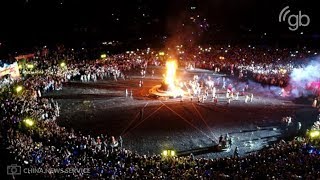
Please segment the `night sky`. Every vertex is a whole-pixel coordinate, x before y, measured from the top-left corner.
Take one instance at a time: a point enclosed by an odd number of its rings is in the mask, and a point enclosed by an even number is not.
[[[173,41],[185,43],[192,39],[192,43],[198,43],[253,42],[267,44],[281,43],[294,44],[298,43],[319,44],[319,11],[315,1],[306,1],[252,0],[160,0],[34,0],[1,0],[0,13],[0,43],[16,47],[26,47],[34,45],[61,43],[72,46],[95,45],[105,41],[119,41],[130,46],[139,45],[146,45],[162,46]],[[290,8],[291,12],[296,14],[299,10],[310,16],[311,22],[308,27],[302,27],[293,32],[288,29],[288,24],[278,22],[278,14],[287,4]]]

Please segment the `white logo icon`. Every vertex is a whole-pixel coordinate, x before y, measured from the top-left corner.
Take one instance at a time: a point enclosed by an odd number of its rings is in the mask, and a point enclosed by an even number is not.
[[[21,166],[16,165],[18,164],[13,164],[8,166],[7,167],[7,175],[21,175]]]
[[[304,27],[309,25],[310,23],[310,17],[308,15],[304,14],[303,15],[301,11],[298,12],[298,14],[294,14],[288,15],[290,13],[289,6],[285,6],[280,12],[279,17],[279,22],[286,22],[286,19],[289,25],[289,30],[294,31],[295,31],[301,26],[303,26]],[[288,16],[288,19],[287,17]]]

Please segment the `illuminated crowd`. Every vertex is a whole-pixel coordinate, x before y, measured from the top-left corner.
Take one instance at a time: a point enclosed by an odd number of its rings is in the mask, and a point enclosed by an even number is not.
[[[157,65],[161,64],[161,56],[149,49],[133,52],[129,51],[123,54],[111,56],[96,60],[84,60],[80,58],[70,56],[63,61],[56,61],[57,57],[45,56],[33,61],[35,68],[22,72],[23,78],[19,81],[8,81],[1,91],[1,120],[2,142],[9,152],[8,164],[18,164],[25,168],[89,168],[89,173],[53,174],[22,174],[27,177],[36,175],[45,178],[68,178],[77,179],[81,178],[106,179],[210,179],[214,178],[219,179],[256,179],[260,178],[275,179],[290,179],[303,178],[307,179],[320,178],[319,155],[302,150],[309,145],[307,139],[297,139],[290,141],[281,141],[259,152],[243,157],[234,156],[234,157],[211,159],[197,158],[192,155],[185,157],[164,157],[160,155],[147,156],[125,149],[122,145],[122,138],[104,134],[97,136],[92,136],[59,126],[55,120],[60,115],[58,102],[51,99],[43,98],[44,94],[50,91],[55,91],[63,89],[63,83],[70,81],[95,81],[104,79],[123,80],[130,78],[129,70],[139,70],[147,68],[148,64]],[[233,59],[227,60],[232,57],[243,58],[233,49],[228,49],[231,55],[223,57],[218,53],[191,58],[195,55],[184,55],[185,61],[179,63],[191,64],[199,68],[210,68],[223,73],[236,73],[236,69],[232,72]],[[242,63],[233,63],[240,72],[249,70],[258,82],[263,76],[283,78],[278,72],[269,72],[270,67],[266,67],[260,72],[263,63],[269,64],[269,60],[262,59],[262,63],[258,63],[256,59],[252,69],[250,58],[259,55],[247,53],[247,59]],[[196,77],[187,86],[196,91],[198,86]],[[229,89],[226,79],[220,79],[220,86]],[[209,82],[207,91],[214,95],[216,90]],[[274,67],[290,69],[291,65],[278,65],[274,61]],[[63,54],[59,56],[68,56]],[[214,51],[213,47],[210,51]]]
[[[317,56],[317,52],[308,50],[303,48],[298,51],[297,50],[281,49],[272,49],[250,46],[246,47],[232,46],[214,46],[202,47],[200,46],[189,53],[190,49],[185,52],[180,50],[179,52],[184,52],[178,56],[180,56],[182,61],[189,60],[187,61],[195,67],[210,69],[238,77],[244,80],[251,79],[256,81],[265,85],[269,85],[285,87],[288,83],[290,73],[293,68],[302,66],[305,64],[307,57]]]

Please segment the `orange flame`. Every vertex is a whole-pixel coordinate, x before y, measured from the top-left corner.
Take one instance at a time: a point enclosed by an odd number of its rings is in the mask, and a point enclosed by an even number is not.
[[[169,91],[170,94],[175,97],[179,96],[183,96],[184,95],[184,91],[179,87],[178,88],[175,84],[176,82],[176,78],[177,62],[174,60],[170,60],[166,62],[166,73],[164,81],[168,85]]]
[[[176,61],[172,60],[170,60],[166,62],[166,69],[165,82],[170,88],[174,88],[175,86],[174,82],[175,84],[176,73],[177,65]]]

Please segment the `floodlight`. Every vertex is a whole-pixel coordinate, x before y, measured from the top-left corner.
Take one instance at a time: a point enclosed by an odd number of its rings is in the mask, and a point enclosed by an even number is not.
[[[101,54],[101,58],[103,59],[107,57],[107,55],[105,54]]]
[[[168,155],[168,151],[166,150],[164,150],[162,154],[163,156],[167,156]]]
[[[26,125],[30,127],[34,125],[34,121],[32,119],[28,118],[23,120]]]
[[[176,153],[174,153],[176,152],[172,150],[171,153],[171,157],[174,157]]]
[[[28,69],[33,69],[34,67],[34,65],[32,64],[28,64],[26,65]]]
[[[17,93],[21,92],[23,89],[23,87],[21,86],[17,86],[15,89]]]
[[[310,131],[309,135],[311,138],[315,138],[320,136],[320,131],[318,130],[314,130]]]
[[[60,65],[62,68],[66,66],[66,63],[65,62],[61,62]]]

